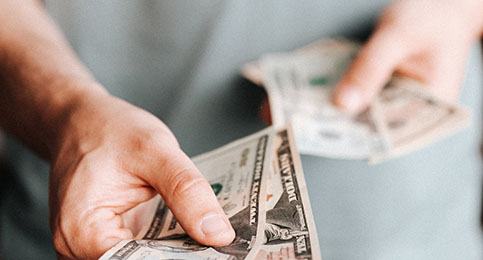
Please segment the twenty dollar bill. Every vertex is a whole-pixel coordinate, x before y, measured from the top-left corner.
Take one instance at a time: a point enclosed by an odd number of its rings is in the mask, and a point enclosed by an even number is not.
[[[277,132],[270,128],[195,158],[194,162],[210,183],[219,201],[236,232],[236,238],[230,245],[222,247],[210,247],[198,244],[187,236],[161,198],[154,198],[152,215],[145,218],[152,219],[150,225],[146,226],[135,239],[123,241],[107,252],[101,259],[275,259],[320,259],[317,235],[300,162],[290,130],[285,128]]]

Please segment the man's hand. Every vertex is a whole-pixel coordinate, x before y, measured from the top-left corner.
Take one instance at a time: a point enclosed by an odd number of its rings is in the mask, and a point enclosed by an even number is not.
[[[201,243],[214,246],[226,245],[232,241],[235,235],[210,186],[190,160],[179,147],[173,135],[164,124],[152,115],[123,101],[108,95],[79,61],[61,34],[45,13],[39,0],[1,0],[0,5],[0,73],[0,127],[18,138],[52,163],[52,172],[50,176],[50,196],[51,224],[55,246],[60,255],[71,258],[96,258],[122,239],[130,239],[138,229],[136,225],[142,220],[149,222],[143,214],[143,203],[159,193],[190,236]]]
[[[394,72],[420,80],[426,84],[433,93],[446,100],[453,101],[457,99],[467,57],[471,44],[480,37],[483,26],[483,0],[466,0],[460,1],[442,0],[404,0],[395,2],[384,12],[374,34],[363,48],[337,87],[334,93],[334,103],[351,113],[356,113],[365,108],[384,86]]]
[[[139,205],[160,193],[182,226],[192,238],[204,244],[216,246],[226,245],[234,239],[234,232],[226,216],[220,206],[210,186],[191,161],[179,147],[174,136],[162,122],[152,115],[123,101],[105,94],[96,94],[84,98],[72,111],[61,134],[58,148],[53,159],[50,188],[51,223],[56,250],[63,256],[79,258],[93,258],[99,256],[122,239],[132,239],[135,220],[145,218]]]

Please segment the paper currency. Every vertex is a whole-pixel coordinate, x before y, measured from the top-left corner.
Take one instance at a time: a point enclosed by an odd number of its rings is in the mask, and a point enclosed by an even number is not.
[[[258,247],[257,259],[321,259],[320,252],[318,245],[318,239],[307,190],[300,160],[290,128],[286,128],[277,132],[274,143],[273,169],[267,176],[269,177],[267,195],[265,233],[262,245]]]
[[[289,122],[293,125],[297,143],[301,153],[319,156],[342,159],[369,159],[372,163],[407,153],[428,144],[437,139],[453,133],[467,125],[469,118],[468,111],[460,106],[443,102],[424,91],[424,86],[416,81],[402,78],[394,78],[381,93],[379,98],[363,113],[353,116],[345,114],[331,104],[331,92],[356,54],[360,45],[346,40],[322,40],[290,53],[278,53],[266,55],[258,61],[246,64],[241,71],[243,75],[257,84],[265,87],[268,93],[273,125],[277,127],[283,126]],[[399,125],[406,127],[391,128],[389,120],[399,118]],[[417,113],[412,109],[408,110],[403,105],[419,104]],[[435,116],[429,120],[422,115]],[[435,111],[443,113],[435,115]],[[413,111],[412,115],[406,111]]]
[[[355,55],[361,44],[344,39],[340,38],[336,38],[332,39],[323,39],[312,43],[294,51],[293,53],[303,54],[307,53],[318,52],[325,53],[328,57],[336,53],[343,53],[343,56],[350,52],[350,55]],[[264,82],[264,78],[263,73],[261,67],[261,61],[253,61],[249,62],[242,66],[241,71],[242,76],[243,76],[254,83],[258,85],[263,86]],[[344,69],[346,67],[342,65],[340,68]],[[342,71],[338,74],[341,75]]]
[[[424,86],[417,81],[406,78],[401,78],[395,77],[381,93],[377,99],[373,103],[372,108],[375,114],[379,115],[376,121],[377,128],[390,149],[385,150],[380,153],[371,154],[370,161],[374,163],[393,157],[409,153],[468,126],[470,122],[470,113],[466,108],[452,104],[450,104],[438,99],[424,90]]]
[[[107,252],[100,259],[267,259],[320,259],[317,235],[300,162],[289,131],[285,129],[276,133],[270,128],[203,155],[193,158],[194,162],[210,183],[219,201],[236,232],[236,238],[230,245],[217,248],[200,245],[187,236],[167,207],[158,196],[153,203],[153,217],[150,225],[146,226],[134,240],[123,241]],[[271,187],[272,182],[277,186]]]
[[[351,116],[343,113],[333,106],[330,100],[332,87],[336,84],[343,72],[346,65],[352,58],[353,52],[343,49],[325,50],[318,53],[315,48],[311,51],[295,55],[280,55],[266,56],[262,62],[262,70],[271,108],[272,121],[275,127],[283,126],[291,121],[294,127],[297,143],[302,153],[327,157],[359,159],[367,158],[370,153],[380,152],[384,144],[375,128],[370,111],[357,116]]]

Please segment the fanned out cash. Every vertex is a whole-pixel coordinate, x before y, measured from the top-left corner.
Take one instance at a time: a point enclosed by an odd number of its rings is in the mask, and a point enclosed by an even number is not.
[[[300,160],[289,128],[283,128],[275,131],[272,127],[244,138],[193,159],[196,165],[209,181],[220,203],[236,232],[236,237],[232,244],[222,247],[210,247],[201,245],[189,238],[161,199],[157,197],[150,202],[152,209],[151,223],[143,228],[134,240],[122,241],[103,255],[101,260],[114,259],[320,259],[320,254],[318,240]]]
[[[314,43],[293,52],[268,54],[259,60],[246,64],[242,69],[242,75],[256,84],[266,88],[269,100],[273,125],[277,128],[292,122],[296,141],[301,153],[318,156],[342,159],[367,159],[374,164],[386,159],[406,154],[454,133],[468,125],[470,117],[468,110],[461,106],[445,102],[430,94],[420,82],[408,78],[394,77],[373,102],[366,111],[353,117],[340,111],[331,104],[331,92],[361,47],[357,43],[341,39],[326,39]]]

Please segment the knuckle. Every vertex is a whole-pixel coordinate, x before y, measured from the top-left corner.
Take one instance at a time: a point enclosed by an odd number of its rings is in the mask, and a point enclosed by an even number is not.
[[[127,140],[130,151],[148,153],[159,153],[160,149],[161,148],[169,146],[177,147],[178,145],[174,137],[170,135],[168,135],[165,131],[145,129],[138,131]]]
[[[138,131],[140,132],[133,135],[127,140],[128,144],[129,150],[134,152],[147,151],[152,150],[156,143],[158,142],[157,137],[155,134],[147,131]]]
[[[169,195],[173,198],[183,198],[187,196],[193,196],[196,191],[201,187],[207,185],[207,181],[200,175],[195,177],[193,174],[194,169],[190,168],[186,168],[179,171],[171,177],[171,182]]]

